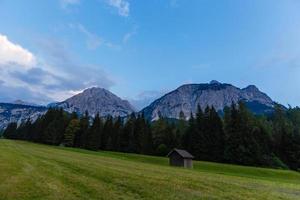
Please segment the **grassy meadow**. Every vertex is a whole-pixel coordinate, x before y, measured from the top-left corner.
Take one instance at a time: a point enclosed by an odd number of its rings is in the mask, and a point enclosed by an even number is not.
[[[19,141],[0,140],[0,200],[30,200],[37,199],[48,200],[105,199],[109,200],[120,199],[193,199],[267,199],[271,200],[282,199],[300,200],[300,173],[284,170],[278,170],[220,164],[205,162],[194,162],[194,169],[185,169],[173,167],[169,167],[167,158],[156,157],[110,152],[94,152],[78,149],[48,146]]]

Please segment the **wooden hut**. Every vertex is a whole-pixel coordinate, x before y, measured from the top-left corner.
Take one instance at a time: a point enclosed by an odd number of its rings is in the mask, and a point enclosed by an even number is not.
[[[190,154],[190,153],[185,150],[177,149],[173,149],[173,150],[169,152],[167,156],[169,157],[169,164],[172,166],[176,166],[188,168],[193,168],[193,164],[192,161],[194,157],[194,156]]]

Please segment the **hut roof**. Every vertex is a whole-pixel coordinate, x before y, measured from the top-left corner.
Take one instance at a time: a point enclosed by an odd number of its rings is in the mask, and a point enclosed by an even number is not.
[[[190,154],[190,153],[185,150],[177,149],[176,148],[174,149],[173,150],[169,152],[167,156],[170,157],[170,156],[173,152],[177,152],[182,158],[186,158],[193,159],[194,157],[194,156]]]

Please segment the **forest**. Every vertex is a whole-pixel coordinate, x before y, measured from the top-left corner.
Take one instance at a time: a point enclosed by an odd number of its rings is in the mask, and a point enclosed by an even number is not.
[[[69,113],[57,108],[50,108],[47,113],[39,118],[33,123],[29,120],[19,125],[11,122],[3,133],[3,137],[9,139],[23,140],[51,145],[57,145],[80,148],[97,151],[99,150],[124,152],[140,154],[164,156],[173,148],[180,148],[185,149],[195,156],[196,160],[254,166],[278,168],[300,171],[300,107],[286,108],[276,104],[273,113],[269,115],[253,115],[242,101],[237,104],[232,104],[231,107],[226,107],[221,115],[212,107],[206,107],[203,111],[199,106],[196,114],[192,113],[187,117],[181,112],[178,120],[161,117],[158,121],[151,122],[145,119],[144,115],[133,113],[126,118],[101,117],[97,115],[92,118],[87,112],[80,117],[75,113]]]

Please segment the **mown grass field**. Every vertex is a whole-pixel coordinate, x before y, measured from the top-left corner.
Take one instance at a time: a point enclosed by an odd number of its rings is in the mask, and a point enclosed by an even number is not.
[[[266,199],[274,200],[279,199],[300,199],[300,173],[290,171],[245,167],[204,162],[194,162],[194,170],[170,167],[166,158],[107,152],[92,152],[84,150],[42,145],[18,141],[0,140],[0,199],[25,200],[29,199],[56,200],[62,199],[67,200],[84,199],[88,200],[97,199],[182,199]]]

